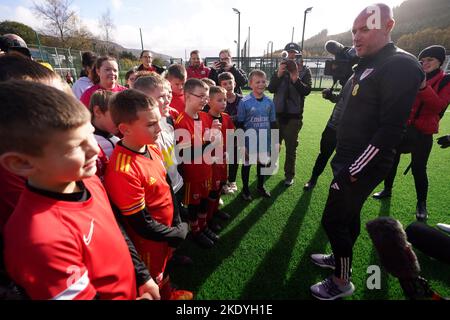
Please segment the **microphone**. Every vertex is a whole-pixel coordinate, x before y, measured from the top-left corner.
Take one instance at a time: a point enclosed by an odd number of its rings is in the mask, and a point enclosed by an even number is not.
[[[334,55],[336,55],[340,54],[345,47],[345,46],[338,42],[334,40],[330,40],[325,43],[325,47],[324,45],[326,51]]]
[[[366,224],[366,228],[377,252],[382,265],[388,273],[399,279],[402,288],[405,295],[409,298],[414,300],[419,299],[428,299],[439,300],[443,298],[431,289],[426,279],[419,276],[420,270],[420,266],[416,255],[412,249],[411,245],[407,240],[407,236],[400,222],[390,217],[380,217],[371,221]]]
[[[407,240],[406,234],[400,222],[390,217],[380,217],[367,223],[366,226],[367,230],[378,253],[381,263],[389,273],[398,278],[415,278],[419,276],[420,268],[416,255],[411,249],[411,245]]]

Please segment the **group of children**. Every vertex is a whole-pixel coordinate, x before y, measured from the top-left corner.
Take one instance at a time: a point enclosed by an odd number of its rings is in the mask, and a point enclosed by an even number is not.
[[[187,257],[177,256],[174,252],[190,232],[196,243],[205,248],[212,248],[219,239],[218,233],[222,227],[217,221],[230,219],[230,215],[218,209],[222,192],[235,192],[239,153],[234,132],[236,128],[259,131],[268,130],[267,136],[270,142],[270,130],[275,125],[275,109],[272,101],[264,95],[266,76],[261,70],[254,70],[248,78],[252,93],[244,98],[234,93],[234,80],[231,72],[219,75],[219,84],[210,86],[198,79],[186,79],[186,71],[182,65],[172,65],[164,78],[155,73],[137,76],[132,89],[116,91],[100,87],[92,92],[87,109],[75,98],[46,81],[9,80],[0,83],[0,163],[7,172],[22,181],[23,186],[12,214],[3,229],[5,265],[9,277],[33,299],[134,299],[138,297],[150,299],[193,299],[193,292],[173,289],[168,274],[168,261],[193,262]],[[271,194],[264,188],[264,176],[260,169],[267,165],[270,149],[257,147],[258,192],[266,198]],[[249,187],[250,157],[249,142],[246,135],[244,164],[242,168],[243,199],[252,200]],[[150,274],[141,276],[138,271],[144,263]],[[231,159],[229,153],[230,139],[234,140]],[[108,57],[103,62],[113,66],[114,61]]]

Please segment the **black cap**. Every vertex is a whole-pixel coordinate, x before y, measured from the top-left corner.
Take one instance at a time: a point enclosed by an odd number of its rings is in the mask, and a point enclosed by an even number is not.
[[[299,45],[293,42],[290,42],[292,43],[288,43],[285,47],[284,50],[289,52],[290,51],[295,51],[297,55],[298,54],[301,54],[301,49]]]
[[[422,58],[429,57],[435,58],[440,61],[440,66],[444,63],[446,56],[446,51],[444,47],[439,45],[433,45],[428,47],[421,51],[418,58],[420,61]]]
[[[28,57],[31,57],[31,53],[26,44],[20,37],[20,39],[13,37],[10,36],[12,35],[5,35],[0,37],[0,49],[5,52],[9,53],[12,52],[18,52]]]

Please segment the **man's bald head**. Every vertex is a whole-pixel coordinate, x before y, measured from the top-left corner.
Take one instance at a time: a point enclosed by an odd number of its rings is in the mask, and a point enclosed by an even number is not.
[[[393,10],[387,5],[383,3],[378,3],[369,6],[362,10],[359,14],[356,19],[361,18],[359,17],[365,18],[370,20],[370,18],[375,19],[373,18],[379,19],[382,25],[387,23],[391,20],[393,20]],[[376,16],[374,15],[378,15],[378,17]]]
[[[391,41],[391,33],[395,23],[393,17],[393,13],[391,8],[385,4],[379,3],[367,7],[361,11],[355,20],[352,28],[353,40],[357,55],[360,57],[366,57],[374,54],[384,47],[388,43]]]

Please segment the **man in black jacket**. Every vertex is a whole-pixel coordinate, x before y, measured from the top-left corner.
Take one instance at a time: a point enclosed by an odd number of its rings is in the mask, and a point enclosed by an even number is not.
[[[242,95],[242,88],[247,85],[248,78],[244,70],[236,67],[236,65],[232,64],[232,60],[231,51],[228,49],[222,49],[219,54],[219,61],[217,61],[212,65],[211,70],[209,74],[209,79],[213,80],[219,86],[218,76],[224,72],[228,72],[232,73],[235,79],[236,86],[234,92]]]
[[[351,295],[355,289],[350,280],[352,261],[353,247],[360,232],[360,212],[365,201],[372,191],[388,173],[393,162],[396,148],[401,140],[405,124],[420,85],[424,78],[421,68],[415,57],[395,47],[390,35],[394,25],[392,11],[386,4],[378,4],[365,8],[355,20],[352,28],[353,42],[357,54],[361,59],[354,71],[351,92],[337,131],[337,143],[336,154],[331,163],[334,175],[322,219],[322,223],[332,247],[332,255],[314,254],[310,257],[314,264],[335,270],[333,275],[311,287],[311,292],[314,297],[324,300],[330,300]]]
[[[298,135],[302,126],[302,121],[305,97],[311,92],[312,81],[311,78],[311,72],[303,63],[300,46],[295,43],[289,43],[285,46],[285,50],[288,54],[287,59],[281,62],[277,71],[273,74],[268,87],[269,92],[274,93],[274,102],[276,110],[280,139],[280,145],[284,139],[286,146],[286,154],[284,167],[285,177],[285,185],[289,186],[293,184],[293,179],[295,175],[295,167],[297,147],[299,143],[298,140]]]

